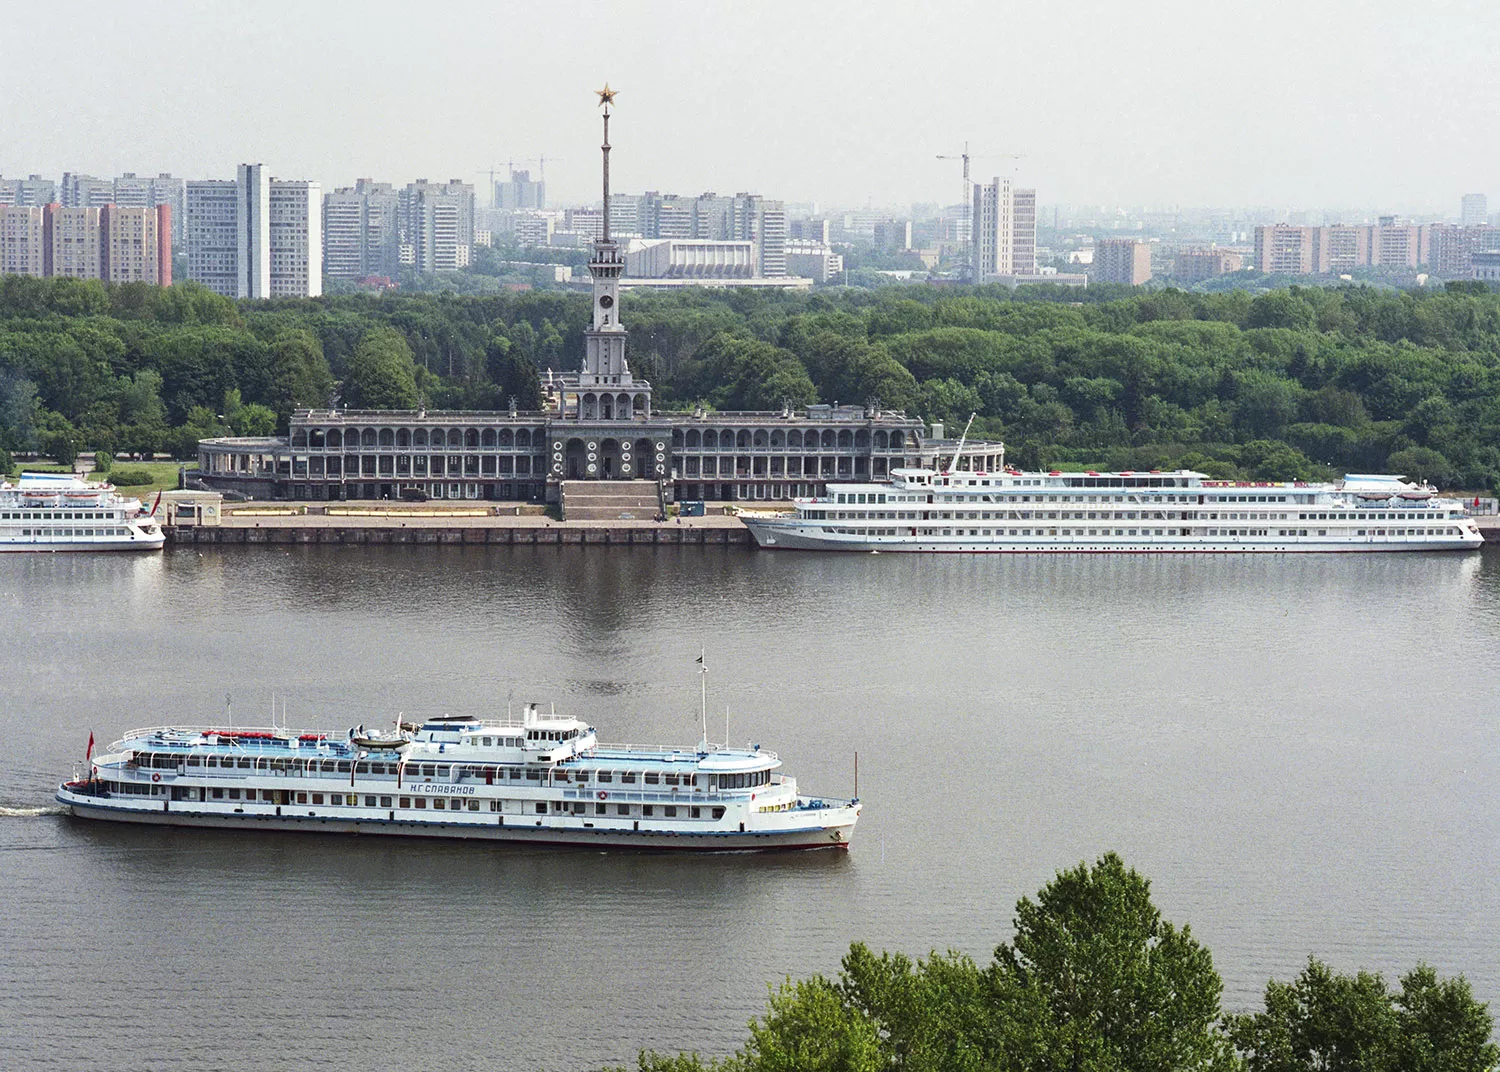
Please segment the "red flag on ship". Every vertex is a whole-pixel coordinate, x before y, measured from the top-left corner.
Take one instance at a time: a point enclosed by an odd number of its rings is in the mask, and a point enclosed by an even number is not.
[[[87,746],[85,759],[87,763],[91,758],[92,751],[95,743],[94,736],[91,730],[89,737]]]

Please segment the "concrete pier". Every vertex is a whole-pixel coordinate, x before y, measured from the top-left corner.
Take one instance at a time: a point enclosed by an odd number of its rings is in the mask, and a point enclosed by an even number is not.
[[[539,515],[496,515],[482,509],[458,510],[388,508],[313,513],[289,504],[251,504],[225,510],[217,525],[172,524],[164,527],[169,544],[252,545],[256,544],[465,545],[751,546],[750,534],[738,517],[720,515],[655,522],[648,520],[608,520],[558,521]]]

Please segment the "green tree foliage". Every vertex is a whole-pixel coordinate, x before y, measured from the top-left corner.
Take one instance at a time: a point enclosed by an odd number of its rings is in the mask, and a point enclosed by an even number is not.
[[[771,410],[812,402],[870,404],[954,425],[977,413],[975,433],[1007,439],[1011,459],[1030,465],[1192,467],[1227,478],[1326,477],[1345,471],[1404,471],[1444,485],[1474,489],[1500,486],[1500,293],[1472,286],[1398,291],[1361,286],[1191,293],[1174,290],[886,286],[781,294],[726,290],[631,294],[624,308],[633,370],[654,384],[657,406]],[[15,451],[43,450],[76,440],[80,447],[145,453],[186,444],[195,407],[229,433],[237,422],[218,420],[228,391],[271,412],[280,431],[294,409],[330,404],[486,408],[536,408],[545,372],[576,369],[591,308],[586,295],[553,290],[363,294],[238,304],[192,284],[163,288],[0,276],[0,446]]]
[[[1429,966],[1420,966],[1402,978],[1399,991],[1391,992],[1380,974],[1361,971],[1351,975],[1339,974],[1315,958],[1310,958],[1307,968],[1291,983],[1268,982],[1263,1012],[1229,1017],[1227,1030],[1250,1072],[1486,1072],[1500,1062],[1500,1049],[1491,1040],[1493,1023],[1486,1007],[1475,1000],[1465,979],[1440,980]]]
[[[1500,1058],[1490,1014],[1463,978],[1440,979],[1429,966],[1415,968],[1392,993],[1377,974],[1338,975],[1314,958],[1294,982],[1268,984],[1263,1012],[1222,1015],[1221,984],[1208,951],[1189,932],[1163,919],[1150,897],[1150,883],[1112,853],[1060,873],[1033,898],[1023,898],[1016,907],[1014,939],[1000,945],[986,968],[961,953],[935,954],[922,961],[853,944],[835,980],[818,975],[773,989],[765,1015],[751,1021],[745,1047],[729,1058],[705,1060],[696,1054],[640,1053],[637,1072],[1220,1072],[1492,1072]]]
[[[376,409],[392,409],[415,408],[419,402],[413,353],[404,336],[393,328],[377,328],[369,331],[361,339],[351,359],[344,384],[345,399],[351,406]]]

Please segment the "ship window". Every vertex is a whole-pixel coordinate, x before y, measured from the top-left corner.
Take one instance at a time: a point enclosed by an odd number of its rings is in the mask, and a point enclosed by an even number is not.
[[[531,769],[526,772],[527,780],[534,781],[539,781],[541,776],[541,772],[535,769]]]
[[[445,803],[443,798],[439,797],[433,800],[433,808],[437,810],[445,810]]]
[[[237,759],[237,766],[241,769],[249,769],[251,765],[251,761],[247,758],[242,758]]]
[[[224,790],[220,788],[212,788],[211,793],[213,799],[223,799],[224,795]]]
[[[359,762],[356,766],[356,773],[363,774],[370,774],[370,764],[367,762]]]
[[[679,777],[675,774],[667,773],[669,774],[664,775],[664,784],[671,786],[675,786],[679,784]]]
[[[522,776],[522,771],[518,768],[509,768],[509,780],[521,780]]]
[[[414,800],[414,805],[416,809],[426,809],[426,799],[422,797],[416,797]]]
[[[411,805],[411,798],[403,796],[399,798],[399,807],[404,808],[409,808]]]
[[[235,788],[228,789],[229,799],[234,800],[240,799],[240,790]]]
[[[535,810],[537,814],[546,814],[546,806],[545,802],[537,802],[535,806]]]
[[[364,803],[366,807],[376,807],[376,796],[365,796]]]
[[[623,772],[621,775],[621,782],[624,784],[636,784],[636,774],[633,772]]]
[[[381,796],[379,799],[379,807],[388,808],[391,806],[392,798],[389,796]]]
[[[188,767],[200,767],[202,764],[202,759],[197,756],[188,756],[186,763]]]
[[[650,817],[654,815],[654,805],[642,805],[642,813],[643,817]]]
[[[692,807],[690,813],[691,818],[697,819],[701,817],[701,809],[698,807]]]
[[[616,807],[618,815],[630,815],[630,805],[626,804],[617,804]]]
[[[484,737],[480,739],[481,745],[485,747],[491,746],[492,739],[489,737]]]
[[[565,770],[557,770],[554,774],[555,781],[563,783],[567,783],[570,779],[569,772]]]
[[[714,820],[722,819],[725,812],[724,807],[714,807],[711,811],[711,815]]]
[[[320,793],[312,793],[312,804],[324,804],[324,794]]]
[[[675,818],[677,813],[677,806],[668,805],[664,807],[664,815],[668,818]]]
[[[479,801],[476,799],[471,799],[467,802],[469,811],[479,811]]]
[[[499,812],[501,809],[501,800],[492,799],[489,803],[489,810],[493,812]]]
[[[609,771],[600,771],[596,773],[596,780],[600,783],[610,783],[613,779],[613,773]]]
[[[654,785],[659,783],[659,775],[655,772],[648,772],[644,774],[643,779],[644,783],[648,785]]]
[[[350,773],[350,763],[347,761],[338,761],[337,768],[338,772],[343,773]]]
[[[307,792],[298,792],[296,795],[296,802],[300,804],[307,804]]]
[[[607,805],[602,803],[595,804],[595,815],[603,815],[607,814]]]

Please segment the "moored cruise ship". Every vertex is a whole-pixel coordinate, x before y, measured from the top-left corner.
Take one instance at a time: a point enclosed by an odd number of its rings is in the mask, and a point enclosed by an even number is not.
[[[1213,480],[1198,472],[1037,472],[964,470],[955,465],[947,471],[898,468],[886,482],[832,486],[824,497],[797,499],[791,513],[742,516],[759,548],[774,549],[916,552],[1108,553],[1381,552],[1475,549],[1484,539],[1460,501],[1436,497],[1434,488],[1389,475],[1351,475],[1332,483]]]
[[[353,729],[346,736],[268,729],[166,727],[132,731],[93,759],[89,774],[60,786],[56,799],[79,817],[165,825],[445,837],[597,847],[715,851],[846,848],[862,807],[858,801],[802,796],[774,753],[754,745],[741,749],[702,744],[688,750],[600,744],[593,726],[528,705],[519,721],[444,716],[382,734]]]
[[[145,512],[139,500],[122,497],[108,483],[90,483],[69,475],[23,473],[16,484],[0,483],[0,551],[46,551],[161,550],[165,541],[164,533],[154,517]]]

